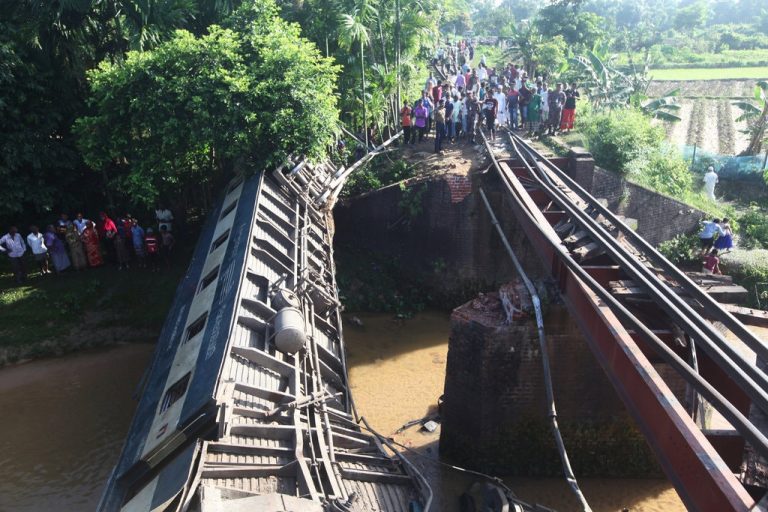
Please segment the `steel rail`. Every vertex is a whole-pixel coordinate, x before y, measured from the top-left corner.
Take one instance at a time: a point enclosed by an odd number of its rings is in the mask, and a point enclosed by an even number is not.
[[[554,240],[545,234],[548,241],[561,256],[560,260],[603,301],[608,304],[611,310],[623,321],[629,324],[638,331],[661,358],[674,369],[717,409],[752,445],[758,451],[764,456],[768,457],[768,438],[761,432],[732,404],[715,388],[700,375],[692,370],[690,366],[628,310],[624,305],[573,259],[559,240]],[[521,205],[525,204],[506,180],[508,179],[486,142],[486,145],[495,168],[504,181],[508,191]],[[527,208],[522,207],[523,212],[532,224],[539,224],[538,220]],[[481,130],[481,135],[485,141],[485,137]]]
[[[570,310],[580,318],[583,312],[588,318],[580,325],[597,359],[634,416],[665,471],[689,508],[702,511],[745,510],[751,507],[753,501],[740,483],[723,463],[722,459],[677,402],[668,398],[669,390],[621,324],[612,323],[621,320],[648,334],[648,344],[687,380],[749,439],[757,451],[765,452],[767,439],[748,420],[713,387],[698,375],[663,342],[652,333],[590,274],[571,257],[540,212],[531,210],[533,204],[519,180],[511,171],[503,172],[493,153],[489,152],[495,168],[512,197],[512,207],[531,241],[550,258],[553,265],[558,261],[561,267],[552,267],[553,276],[562,278],[561,288]],[[578,304],[584,299],[583,307]]]
[[[542,188],[577,222],[588,231],[588,235],[605,249],[615,261],[627,271],[671,317],[678,325],[685,326],[683,330],[697,339],[704,350],[754,402],[762,410],[768,413],[768,377],[758,368],[747,361],[717,332],[711,324],[700,316],[646,266],[636,259],[626,257],[626,252],[615,238],[609,235],[598,222],[582,209],[573,205],[567,196],[554,184],[549,185],[525,160],[515,140],[510,136],[513,148]],[[529,154],[535,166],[535,155]]]
[[[702,290],[695,282],[660,253],[648,242],[625,224],[612,212],[600,203],[591,201],[591,195],[579,184],[534,148],[526,144],[518,134],[509,133],[510,137],[516,138],[527,147],[528,151],[534,155],[541,161],[547,164],[548,168],[582,199],[587,202],[624,233],[624,235],[643,250],[645,256],[649,256],[674,278],[683,289],[704,306],[706,311],[718,321],[722,323],[760,357],[768,359],[768,344],[759,338],[708,294]]]

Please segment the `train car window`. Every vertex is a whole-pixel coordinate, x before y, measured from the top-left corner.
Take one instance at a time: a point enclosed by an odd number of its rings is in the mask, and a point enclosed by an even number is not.
[[[217,279],[220,270],[220,266],[217,266],[207,274],[201,281],[198,289],[198,293],[202,292],[206,288]]]
[[[187,389],[191,375],[191,372],[187,372],[186,374],[169,388],[164,395],[160,411],[160,415],[169,408],[184,395]]]
[[[187,329],[187,334],[185,338],[184,343],[188,342],[192,338],[202,331],[205,326],[207,318],[207,311],[191,324],[189,326]]]
[[[223,244],[225,243],[229,236],[230,232],[229,228],[227,231],[226,231],[215,240],[212,244],[211,250],[210,252],[212,253],[217,249]]]

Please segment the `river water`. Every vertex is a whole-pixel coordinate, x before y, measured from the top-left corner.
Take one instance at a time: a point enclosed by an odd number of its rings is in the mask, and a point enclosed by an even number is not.
[[[132,395],[151,357],[153,345],[132,344],[55,359],[36,362],[0,370],[0,409],[3,419],[0,440],[0,512],[73,511],[92,511],[97,504],[104,484],[118,455],[135,406]],[[345,334],[349,356],[350,379],[358,410],[381,434],[390,435],[405,422],[433,413],[443,386],[449,325],[447,313],[427,312],[405,322],[393,321],[389,315],[359,314],[363,327],[346,326]],[[671,486],[664,480],[631,480],[587,479],[580,482],[595,511],[615,512],[625,506],[634,512],[675,512],[685,510]],[[435,464],[439,431],[423,435],[415,427],[395,436],[397,441],[421,453],[424,457],[410,456],[423,467],[434,484],[436,499],[434,511],[451,512],[457,510],[456,499],[474,479]],[[523,499],[564,511],[578,509],[561,479],[505,479],[506,483]]]

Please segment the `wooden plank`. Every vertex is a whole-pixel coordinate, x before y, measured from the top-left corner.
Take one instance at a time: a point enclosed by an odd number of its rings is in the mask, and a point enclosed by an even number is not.
[[[221,442],[209,442],[207,446],[210,452],[225,453],[243,455],[278,456],[284,456],[293,457],[296,450],[292,447],[266,446],[245,445]]]
[[[744,307],[732,304],[721,304],[721,307],[741,320],[744,324],[762,327],[768,327],[768,311]]]
[[[295,434],[295,427],[292,425],[272,425],[250,424],[244,424],[242,425],[231,425],[230,432],[231,435],[244,435],[250,437],[275,440],[292,440]]]

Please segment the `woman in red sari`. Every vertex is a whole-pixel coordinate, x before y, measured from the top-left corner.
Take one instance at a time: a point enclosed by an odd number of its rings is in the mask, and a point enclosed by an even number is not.
[[[86,227],[82,233],[81,238],[85,247],[85,250],[89,266],[94,267],[104,264],[99,243],[99,235],[92,221],[88,221]]]

